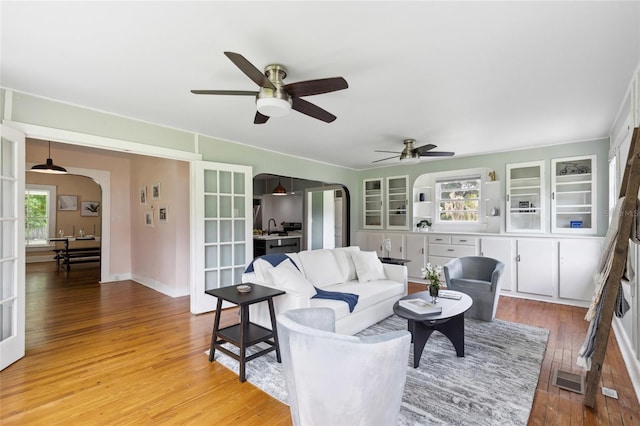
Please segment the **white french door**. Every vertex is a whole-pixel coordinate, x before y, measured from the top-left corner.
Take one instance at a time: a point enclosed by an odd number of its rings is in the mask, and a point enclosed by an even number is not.
[[[191,166],[191,284],[191,312],[195,314],[216,310],[216,298],[205,293],[206,290],[233,285],[241,282],[241,277],[246,265],[252,260],[253,246],[252,228],[253,224],[253,209],[252,167],[200,161],[192,161]]]
[[[25,163],[25,135],[20,131],[1,125],[0,135],[1,139],[0,146],[0,282],[0,371],[25,356],[25,296],[24,217]]]

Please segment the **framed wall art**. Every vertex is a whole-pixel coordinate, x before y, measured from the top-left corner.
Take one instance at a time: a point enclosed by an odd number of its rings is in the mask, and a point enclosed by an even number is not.
[[[158,210],[159,214],[159,223],[168,223],[168,206],[166,205],[160,205]]]
[[[148,227],[153,227],[154,225],[153,210],[147,210],[149,211],[145,211],[145,215],[144,217],[145,221],[145,225]]]
[[[152,189],[151,193],[152,197],[153,200],[157,200],[160,199],[160,195],[161,187],[160,183],[155,183],[152,185]]]
[[[99,216],[100,203],[99,202],[89,201],[83,201],[82,203],[81,201],[81,206],[80,215],[83,216],[91,216],[95,217]]]
[[[147,191],[146,186],[144,186],[139,188],[139,199],[140,205],[146,205],[147,203]]]
[[[78,208],[77,199],[79,198],[75,195],[58,195],[58,210],[63,211],[76,211]]]

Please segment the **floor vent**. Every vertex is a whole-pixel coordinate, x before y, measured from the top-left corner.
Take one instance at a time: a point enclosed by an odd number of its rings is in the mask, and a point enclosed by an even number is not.
[[[557,369],[555,369],[553,373],[552,384],[566,390],[582,394],[584,393],[585,378],[584,376]]]

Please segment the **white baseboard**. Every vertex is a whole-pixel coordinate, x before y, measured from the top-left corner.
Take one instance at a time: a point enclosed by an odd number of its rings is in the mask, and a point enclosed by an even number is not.
[[[625,364],[638,400],[640,403],[640,362],[637,358],[632,344],[625,331],[620,320],[615,316],[612,323],[615,335]]]
[[[122,274],[118,274],[110,275],[106,281],[102,281],[99,283],[104,284],[115,282],[126,280],[132,280],[132,276],[131,273],[124,273]]]
[[[177,289],[173,286],[163,283],[153,279],[132,274],[130,279],[150,288],[155,290],[161,293],[171,297],[176,297],[189,296],[189,288],[183,289]]]
[[[29,256],[25,257],[25,263],[34,263],[51,262],[55,262],[54,258],[53,260],[53,255],[49,254],[50,255],[42,256]]]

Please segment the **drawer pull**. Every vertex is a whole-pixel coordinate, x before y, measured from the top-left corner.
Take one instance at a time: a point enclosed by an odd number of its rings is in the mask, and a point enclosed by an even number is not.
[[[465,239],[461,239],[458,241],[463,242],[467,242],[467,240]]]
[[[434,239],[437,241],[443,241],[443,239],[439,238]]]
[[[448,252],[452,252],[456,250],[449,248],[451,249],[447,249]]]

